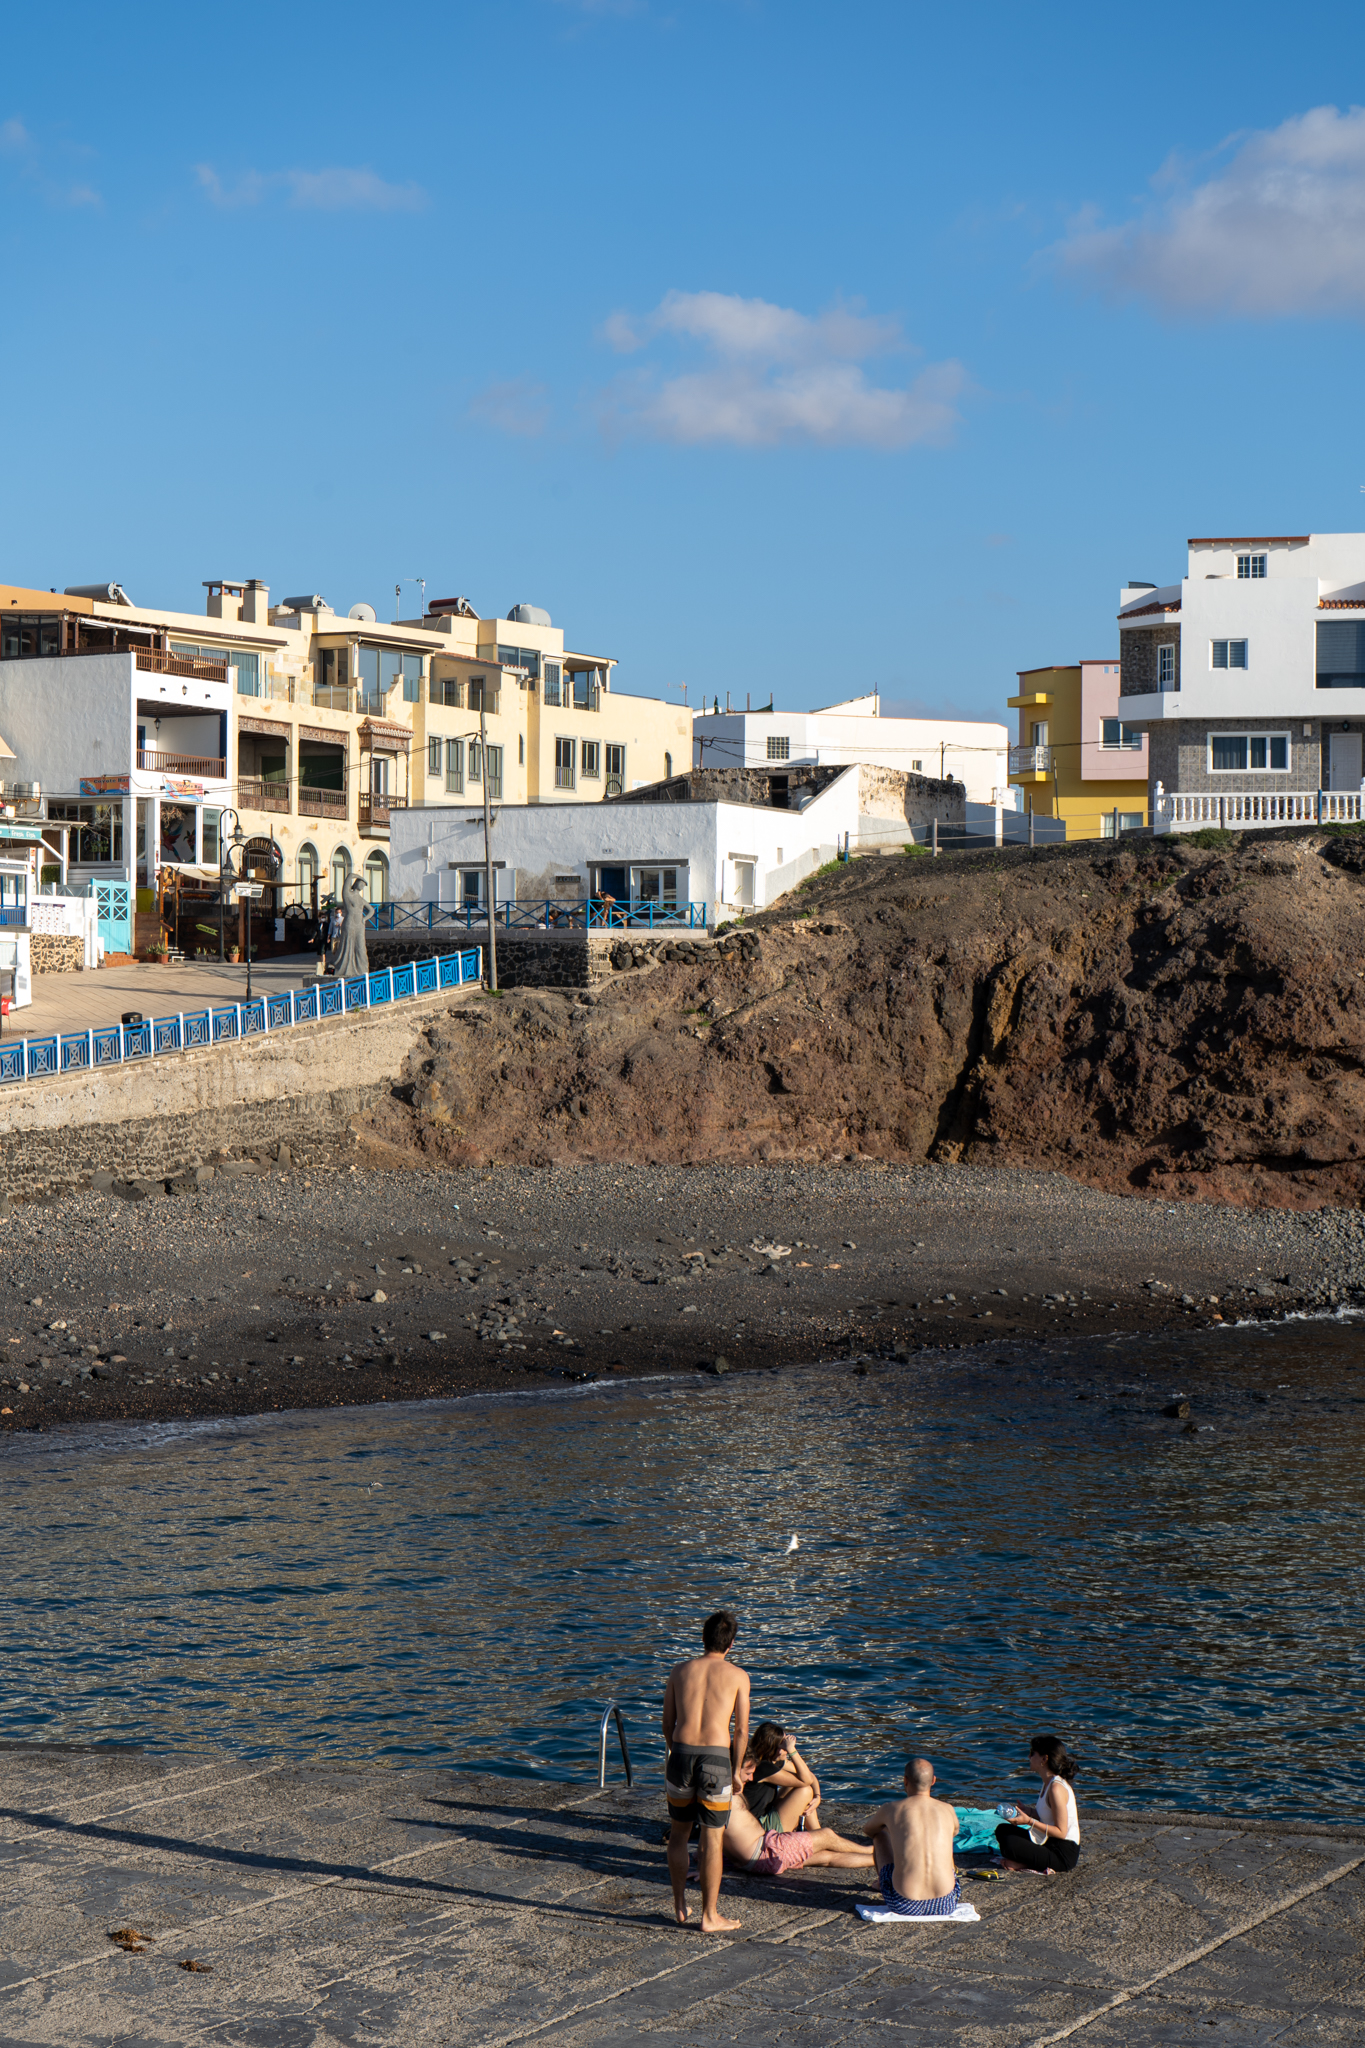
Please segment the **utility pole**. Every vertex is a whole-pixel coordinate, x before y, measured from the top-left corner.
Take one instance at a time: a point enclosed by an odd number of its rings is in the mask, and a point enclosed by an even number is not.
[[[496,908],[494,892],[494,872],[491,857],[491,824],[489,798],[489,768],[486,735],[486,710],[481,702],[480,711],[481,782],[482,783],[485,839],[485,872],[488,918],[490,987],[496,992],[498,986],[496,948]]]

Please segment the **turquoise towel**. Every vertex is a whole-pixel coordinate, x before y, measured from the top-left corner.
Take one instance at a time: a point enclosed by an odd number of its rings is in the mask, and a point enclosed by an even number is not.
[[[959,1828],[953,1842],[953,1854],[961,1854],[996,1848],[995,1830],[1000,1824],[1000,1816],[993,1810],[957,1808]]]

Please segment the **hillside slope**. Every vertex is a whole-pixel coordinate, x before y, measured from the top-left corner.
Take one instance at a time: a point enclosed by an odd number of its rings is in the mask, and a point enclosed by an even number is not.
[[[746,926],[746,946],[621,974],[593,998],[516,991],[451,1013],[434,1023],[409,1061],[394,1099],[367,1122],[370,1148],[393,1162],[604,1160],[671,1162],[859,1157],[1052,1167],[1094,1184],[1291,1206],[1360,1201],[1365,1178],[1365,839],[1316,835],[1247,838],[1219,849],[1165,841],[947,857],[868,860],[819,878]]]

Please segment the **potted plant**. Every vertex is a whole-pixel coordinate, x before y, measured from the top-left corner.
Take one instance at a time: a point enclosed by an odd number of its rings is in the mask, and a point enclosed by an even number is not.
[[[229,948],[228,955],[229,961],[235,965],[240,963],[241,955],[241,950],[239,945],[235,944]]]

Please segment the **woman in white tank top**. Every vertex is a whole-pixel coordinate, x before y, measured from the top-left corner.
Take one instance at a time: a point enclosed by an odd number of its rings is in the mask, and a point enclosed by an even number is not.
[[[1044,1871],[1072,1871],[1080,1856],[1080,1835],[1077,1804],[1072,1782],[1076,1769],[1059,1736],[1040,1734],[1031,1740],[1029,1767],[1044,1781],[1036,1806],[1037,1819],[1025,1826],[1011,1819],[996,1829],[996,1837],[1006,1869]]]

